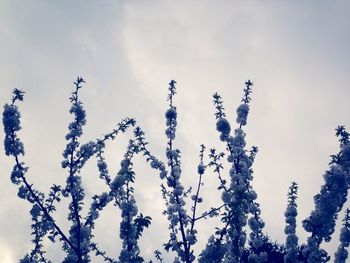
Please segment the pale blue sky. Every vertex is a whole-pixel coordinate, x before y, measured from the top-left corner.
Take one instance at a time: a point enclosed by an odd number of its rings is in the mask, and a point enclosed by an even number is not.
[[[125,116],[135,117],[146,132],[153,152],[163,158],[166,140],[164,134],[167,84],[171,78],[178,81],[178,94],[175,99],[179,115],[177,144],[183,152],[184,180],[186,185],[194,184],[199,145],[203,143],[210,147],[215,145],[222,148],[215,127],[211,95],[216,91],[222,95],[230,120],[234,122],[236,108],[240,101],[244,81],[249,78],[255,83],[247,131],[248,145],[257,145],[260,150],[256,160],[254,184],[262,209],[267,231],[273,240],[283,241],[284,213],[287,189],[291,180],[298,181],[300,188],[298,231],[303,242],[307,236],[300,226],[300,222],[309,214],[313,206],[312,196],[319,190],[330,155],[337,152],[338,144],[333,130],[339,123],[350,127],[350,76],[349,72],[350,64],[350,1],[242,1],[31,1],[0,0],[0,101],[2,105],[9,100],[12,89],[19,88],[26,91],[25,101],[21,105],[23,128],[20,135],[24,142],[27,155],[24,159],[30,167],[29,178],[37,188],[46,191],[53,182],[65,182],[65,172],[60,169],[61,153],[65,145],[64,137],[70,117],[68,111],[70,90],[77,75],[83,76],[87,82],[82,91],[82,98],[89,117],[83,141],[91,140],[110,130]],[[17,188],[10,183],[9,175],[13,162],[0,151],[0,189],[3,195],[0,202],[0,263],[11,263],[30,250],[29,205],[17,197]],[[144,168],[141,157],[136,168],[140,174],[137,178],[136,191],[141,210],[154,218],[153,227],[145,232],[142,244],[143,254],[146,258],[166,240],[167,222],[159,216],[163,208],[159,190],[160,180],[155,172]],[[96,235],[112,255],[118,256],[118,211],[110,207],[97,226]],[[84,178],[89,194],[103,190],[103,184],[98,181],[93,162],[89,163]],[[108,155],[112,167],[117,168],[128,134],[110,147]],[[205,182],[206,200],[211,204],[220,197],[214,191],[217,180],[208,172]],[[203,247],[212,230],[210,225],[202,224],[198,230],[202,233],[199,248]],[[54,262],[60,261],[59,245],[49,247],[49,253]],[[58,222],[64,222],[67,208],[63,204],[57,217]],[[330,251],[338,245],[338,236],[334,236]]]

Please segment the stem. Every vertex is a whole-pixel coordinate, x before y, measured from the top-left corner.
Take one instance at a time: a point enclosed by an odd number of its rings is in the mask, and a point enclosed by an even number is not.
[[[77,253],[77,249],[70,241],[55,222],[55,221],[43,204],[41,202],[38,196],[36,195],[31,186],[27,181],[24,175],[22,173],[21,178],[26,187],[29,191],[31,195],[34,199],[36,203],[44,214],[52,223],[57,232],[58,232],[63,240],[64,241]],[[14,155],[17,167],[19,167],[19,169],[24,170],[22,166],[19,161],[18,155]],[[15,132],[11,130],[11,136],[14,141],[15,138]]]
[[[184,249],[185,253],[185,257],[186,263],[190,263],[191,262],[189,256],[190,252],[189,250],[189,246],[186,244],[188,243],[185,232],[184,227],[183,218],[180,212],[178,212],[179,217],[180,229]],[[173,161],[173,157],[171,157],[170,161],[171,173],[173,173],[174,164]],[[175,200],[178,205],[180,205],[179,197],[176,193],[175,195]],[[172,141],[170,138],[168,144],[169,144],[169,148],[172,152]],[[176,186],[176,180],[174,180],[174,184],[173,188],[177,187]]]
[[[198,184],[197,186],[196,197],[194,201],[193,211],[191,223],[191,232],[194,229],[195,217],[197,205],[198,199],[199,194],[201,185],[202,178],[202,174],[200,174]]]
[[[31,186],[27,181],[23,174],[21,177],[26,187],[29,191],[31,195],[34,199],[36,203],[40,208],[43,212],[46,217],[51,221],[54,227],[64,241],[77,253],[77,249],[70,241],[58,226],[55,222],[55,221],[41,202],[38,196],[36,195]],[[17,154],[15,157],[16,163],[19,168],[23,170],[23,168],[19,162]]]
[[[198,198],[202,182],[201,183],[202,179],[202,174],[200,174],[198,182],[197,189],[194,202],[193,211],[191,222],[191,226],[190,230],[191,234],[194,228],[195,222],[196,221],[195,219],[196,211],[198,200]],[[188,245],[188,251],[190,251],[191,244],[189,242]]]
[[[218,171],[216,171],[218,175],[218,177],[220,181],[221,185],[225,192],[229,192],[229,191],[226,187],[224,183],[224,179],[222,177],[219,169],[216,170]]]
[[[219,207],[212,209],[208,212],[203,215],[193,219],[191,220],[195,221],[199,220],[213,213],[214,212],[218,211],[223,207],[227,205],[225,204],[224,204]]]
[[[45,251],[44,253],[41,249],[41,247],[40,242],[42,241],[42,237],[40,237],[40,236],[37,225],[39,222],[36,217],[35,219],[33,219],[35,223],[35,248],[32,250],[30,259],[33,260],[33,256],[34,258],[35,254],[39,254],[40,257],[42,262],[47,263],[47,261],[44,256]]]
[[[130,240],[130,231],[129,234],[127,236],[127,250],[130,252],[132,250],[132,246]],[[129,203],[130,199],[129,200],[130,196],[129,181],[129,179],[126,184],[127,188],[127,191],[126,195],[127,193],[126,200],[127,198],[127,203]],[[131,226],[131,221],[130,214],[128,211],[127,216],[127,221],[128,227]]]
[[[90,246],[91,250],[95,251],[96,255],[96,256],[100,256],[103,257],[104,261],[106,262],[113,263],[117,263],[117,261],[116,261],[111,258],[107,256],[106,257],[106,252],[102,251],[98,248],[96,243],[91,243]]]
[[[78,263],[82,262],[81,247],[81,225],[79,212],[78,208],[78,204],[76,199],[72,192],[71,191],[72,202],[75,218],[77,222],[77,249],[76,253],[78,258]],[[74,177],[74,173],[73,168],[75,164],[74,159],[74,152],[76,148],[75,145],[76,140],[76,136],[74,137],[73,138],[73,143],[74,147],[71,153],[70,158],[70,164],[69,177],[72,178]],[[70,180],[70,186],[71,190],[72,190],[74,186],[72,180]]]

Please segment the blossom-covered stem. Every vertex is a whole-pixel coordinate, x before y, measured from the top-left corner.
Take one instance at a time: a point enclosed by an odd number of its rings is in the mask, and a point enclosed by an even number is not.
[[[97,145],[99,145],[100,146],[97,153],[97,163],[98,169],[100,173],[100,178],[104,180],[106,184],[106,185],[110,187],[111,180],[108,169],[108,166],[104,156],[104,143],[98,141]]]
[[[75,218],[77,223],[77,251],[78,263],[82,262],[81,245],[81,226],[80,217],[78,209],[78,203],[74,194],[72,193],[71,192],[72,203],[74,211]],[[70,158],[71,162],[71,164],[69,172],[69,177],[73,177],[74,175],[73,169],[74,155],[75,151],[72,151]],[[70,184],[71,189],[73,189],[74,185],[73,184],[73,179],[72,181],[71,179]],[[73,143],[74,145],[76,141],[76,137],[74,137],[73,139]]]
[[[242,99],[243,104],[239,107],[237,111],[238,115],[237,117],[237,121],[239,124],[239,128],[241,129],[243,125],[246,125],[246,117],[248,113],[249,109],[248,105],[251,100],[250,94],[252,93],[252,88],[253,84],[254,83],[249,80],[248,79],[245,83],[246,87],[244,90],[244,95]]]
[[[336,130],[336,136],[340,136],[340,152],[336,155],[331,156],[332,160],[329,167],[324,176],[325,184],[322,186],[319,194],[315,195],[314,199],[315,207],[310,216],[303,221],[303,226],[306,231],[311,233],[311,236],[307,239],[307,244],[303,251],[304,256],[307,258],[307,262],[326,262],[329,258],[325,250],[320,248],[320,244],[324,241],[329,242],[335,230],[336,220],[338,215],[347,199],[349,186],[350,166],[350,150],[349,135],[343,126],[339,126]]]
[[[99,147],[97,143],[91,142],[81,145],[78,139],[83,133],[83,127],[86,123],[86,114],[83,105],[78,96],[79,89],[82,88],[81,84],[85,82],[80,76],[75,83],[75,88],[70,98],[71,104],[70,113],[74,116],[74,120],[68,125],[68,132],[65,137],[68,142],[63,153],[64,160],[62,162],[62,168],[68,168],[68,176],[66,180],[66,186],[62,193],[63,193],[65,197],[71,196],[71,200],[69,208],[68,220],[73,221],[70,230],[70,240],[77,246],[77,253],[66,248],[64,248],[68,253],[64,263],[75,261],[82,263],[90,262],[89,254],[89,245],[91,237],[91,229],[87,228],[82,229],[81,217],[80,213],[82,209],[84,197],[85,195],[83,187],[81,185],[81,176],[79,176],[80,171],[88,159],[96,153]]]
[[[254,215],[248,219],[248,224],[251,229],[250,238],[250,243],[252,252],[248,257],[248,261],[254,263],[260,263],[267,262],[268,260],[268,256],[266,252],[262,250],[262,247],[264,243],[264,236],[262,232],[263,227],[264,228],[265,224],[261,218],[260,215],[261,215],[261,211],[260,206],[257,202],[253,202],[249,208],[249,212]]]
[[[91,250],[95,251],[96,256],[101,256],[105,262],[113,263],[117,263],[117,261],[116,261],[111,258],[107,256],[106,257],[106,252],[104,251],[102,251],[98,248],[96,243],[91,243],[90,246]]]
[[[133,180],[128,178],[128,179],[126,182],[126,202],[129,203],[131,202],[131,193],[132,189],[130,187],[130,182]],[[131,238],[129,234],[127,237],[127,247],[128,251],[131,251],[132,249]],[[131,215],[128,211],[127,214],[127,224],[130,225],[132,224],[132,220]],[[130,161],[133,157],[135,153],[135,151],[131,151],[128,157]],[[131,142],[130,145],[134,145],[133,144],[133,142]],[[135,150],[138,151],[138,150],[139,149]],[[129,147],[132,148],[131,146]]]
[[[226,186],[225,183],[226,185],[226,180],[223,179],[221,174],[220,170],[217,170],[216,172],[218,176],[219,182],[220,180],[220,184],[219,188],[220,186],[225,192],[229,192],[229,190]]]
[[[5,151],[6,155],[13,156],[15,160],[16,165],[11,180],[16,184],[23,183],[25,187],[26,191],[28,191],[31,200],[27,199],[31,202],[36,204],[44,214],[47,219],[51,222],[53,227],[61,237],[62,241],[64,241],[74,252],[76,249],[75,247],[58,226],[53,218],[50,214],[50,211],[45,206],[41,199],[37,194],[37,191],[33,190],[32,185],[28,183],[25,174],[27,168],[24,167],[24,163],[19,161],[19,156],[20,154],[24,155],[24,148],[23,144],[17,136],[16,132],[21,129],[20,124],[20,113],[15,104],[16,100],[23,101],[23,96],[24,92],[17,89],[15,89],[13,93],[12,101],[11,105],[5,105],[3,115],[3,122],[5,133],[5,143],[4,141]]]
[[[108,166],[106,160],[105,162],[104,153],[106,141],[110,140],[114,140],[119,133],[124,133],[129,127],[133,127],[136,123],[135,119],[131,118],[126,118],[117,124],[117,128],[113,129],[113,131],[104,135],[103,138],[97,139],[95,144],[96,146],[96,153],[98,161],[97,163],[98,169],[100,173],[100,178],[104,180],[106,184],[110,187],[111,179],[108,170]]]
[[[130,180],[127,180],[126,185],[126,202],[129,203],[130,201],[130,188],[129,186]],[[132,247],[131,238],[129,234],[127,237],[127,249],[129,252],[132,251]],[[130,225],[131,225],[132,222],[130,213],[127,213],[127,224]]]
[[[93,228],[94,226],[94,222],[99,216],[98,211],[100,211],[107,206],[107,204],[111,202],[113,200],[112,195],[113,197],[113,192],[111,191],[107,193],[105,192],[99,195],[95,195],[92,199],[93,199],[93,203],[92,201],[89,211],[89,213],[87,216],[84,225],[83,223],[84,228],[86,227]],[[116,203],[119,204],[118,200],[116,200]]]
[[[60,201],[60,197],[62,189],[61,190],[61,186],[57,185],[54,184],[51,188],[48,199],[46,199],[45,204],[46,202],[46,207],[48,210],[48,212],[51,212],[55,210],[54,203],[56,201]]]
[[[226,186],[226,180],[223,179],[221,173],[222,168],[223,170],[223,166],[221,162],[219,161],[226,155],[222,152],[221,152],[217,154],[215,148],[211,148],[210,150],[209,157],[211,160],[209,163],[209,167],[214,166],[214,173],[216,173],[220,182],[220,186],[219,186],[218,190],[222,189],[226,192],[230,191],[229,190]],[[229,145],[227,147],[229,150]]]
[[[196,219],[195,221],[196,217],[196,210],[198,202],[199,197],[199,193],[202,182],[202,175],[203,174],[199,175],[198,185],[197,186],[197,190],[195,195],[193,208],[192,210],[191,227],[191,232],[194,228],[194,226]]]
[[[35,245],[35,246],[31,253],[30,259],[34,261],[34,258],[37,253],[39,254],[41,262],[47,263],[51,263],[50,262],[49,260],[48,262],[44,256],[45,252],[41,250],[41,246],[40,242],[42,242],[42,234],[40,234],[40,228],[39,223],[40,223],[38,219],[33,217],[34,225],[33,223],[32,228],[34,228],[34,231],[35,239],[31,241],[36,244]]]
[[[186,237],[184,224],[183,220],[183,215],[178,211],[179,220],[181,236],[182,238],[182,242],[184,249],[185,255],[185,259],[186,263],[190,263],[190,251],[188,242]],[[179,196],[175,193],[174,192],[176,203],[177,205],[181,206],[180,200]],[[170,165],[171,169],[170,169],[172,174],[174,170],[174,165],[172,157],[171,156]],[[168,146],[169,144],[169,148],[172,152],[172,140],[169,140]],[[176,184],[176,180],[174,180],[174,184],[173,186],[175,190]]]
[[[285,246],[287,251],[286,255],[284,257],[284,261],[287,263],[293,263],[297,262],[298,246],[298,238],[296,234],[296,217],[298,213],[297,212],[297,202],[296,204],[298,186],[297,183],[293,182],[292,183],[289,189],[288,196],[288,205],[285,214],[285,220],[286,224],[285,229],[284,231],[287,236],[286,238],[286,242]]]
[[[199,176],[197,187],[196,194],[192,196],[192,198],[194,201],[194,203],[192,207],[192,215],[191,220],[190,229],[189,233],[193,236],[193,244],[195,241],[195,235],[196,231],[194,230],[195,222],[200,219],[197,219],[196,221],[196,213],[197,205],[200,201],[201,203],[203,198],[199,197],[200,190],[203,183],[202,182],[202,177],[205,171],[205,166],[203,162],[204,153],[205,149],[205,147],[202,143],[200,153],[200,162],[197,169],[197,174],[198,172]],[[190,251],[191,246],[191,242],[188,242],[188,251]]]
[[[169,92],[167,100],[169,101],[169,104],[170,108],[173,108],[173,98],[176,93],[176,86],[177,82],[175,80],[171,80],[169,83]]]
[[[179,220],[180,228],[181,235],[184,249],[186,263],[190,263],[190,251],[188,242],[186,237],[182,214],[178,211]],[[179,197],[176,193],[175,195],[176,204],[178,205],[182,205],[180,203]],[[171,171],[173,171],[173,163],[171,163]],[[170,142],[169,147],[172,151],[172,145]],[[176,184],[175,183],[174,188],[176,187]]]
[[[165,207],[169,207],[170,204],[167,197],[167,191],[164,185],[162,183],[161,186],[162,198],[164,199],[165,203]],[[176,235],[176,231],[174,226],[172,225],[170,225],[170,229],[172,234],[175,235]]]
[[[140,148],[140,150],[146,158],[147,162],[151,161],[151,167],[154,169],[158,169],[160,172],[161,179],[166,179],[168,185],[169,185],[174,188],[175,186],[174,182],[168,177],[167,172],[163,163],[159,161],[156,157],[151,154],[147,147],[148,142],[145,142],[144,133],[140,127],[136,127],[134,131],[134,135]]]
[[[104,180],[107,185],[111,190],[107,193],[105,192],[100,195],[96,195],[93,197],[94,201],[91,204],[89,213],[84,224],[84,227],[94,227],[94,222],[99,216],[98,211],[102,210],[106,205],[114,199],[116,205],[121,206],[120,200],[120,196],[115,193],[111,184],[111,179],[109,174],[108,167],[104,155],[105,142],[110,139],[114,139],[116,135],[120,132],[125,132],[128,127],[134,125],[136,121],[128,118],[119,123],[117,128],[113,130],[113,132],[109,134],[105,135],[103,139],[98,139],[96,143],[97,147],[96,146],[97,157],[98,161],[97,162],[98,169],[100,173],[100,178]],[[133,155],[130,155],[130,142],[127,149],[125,155],[131,160]]]
[[[193,231],[196,219],[196,211],[198,202],[202,200],[201,199],[199,196],[200,191],[202,184],[202,177],[205,171],[205,167],[203,161],[203,154],[206,146],[202,145],[201,146],[200,163],[197,170],[199,176],[196,193],[193,197],[194,201],[193,208],[192,206],[192,210],[191,227],[190,225],[191,232]]]
[[[170,169],[170,178],[166,179],[171,182],[173,182],[167,185],[173,189],[171,194],[175,202],[175,210],[178,218],[179,228],[182,240],[183,251],[184,255],[182,256],[180,255],[186,263],[190,263],[194,260],[193,256],[190,251],[190,248],[188,240],[186,236],[185,228],[188,223],[187,218],[186,212],[183,208],[185,203],[181,196],[184,195],[182,186],[179,180],[181,173],[180,162],[179,158],[180,152],[178,149],[174,150],[173,147],[173,141],[175,138],[176,133],[177,117],[176,107],[173,104],[173,97],[176,93],[176,89],[175,87],[176,81],[172,80],[169,84],[169,95],[168,93],[169,108],[165,114],[166,118],[166,124],[168,127],[166,130],[166,134],[168,138],[166,153],[168,160],[168,165]],[[169,215],[169,220],[172,221],[173,214],[173,210]],[[174,224],[171,221],[170,224]],[[192,234],[191,232],[188,233]]]
[[[348,257],[348,253],[347,248],[349,247],[350,241],[350,209],[346,209],[345,214],[345,216],[343,220],[343,226],[340,231],[340,244],[335,254],[335,263],[346,263],[346,261]]]
[[[121,162],[121,167],[117,175],[111,183],[110,185],[111,191],[111,196],[114,197],[116,205],[121,209],[121,215],[122,219],[120,225],[120,232],[119,236],[123,240],[122,247],[119,258],[119,262],[123,263],[134,262],[143,262],[143,258],[139,256],[139,248],[137,242],[139,238],[140,238],[145,227],[148,227],[151,223],[151,217],[142,215],[142,213],[136,217],[138,210],[136,205],[136,201],[133,195],[134,189],[131,185],[135,179],[135,174],[132,168],[133,164],[131,161],[134,155],[140,152],[140,147],[134,140],[130,140],[124,158]]]
[[[217,110],[215,114],[217,121],[216,128],[220,133],[220,139],[226,143],[229,154],[227,160],[232,164],[230,172],[231,182],[229,190],[222,193],[223,202],[227,205],[222,221],[229,224],[227,231],[228,243],[229,250],[225,257],[226,262],[241,262],[241,258],[243,253],[246,240],[246,234],[243,228],[247,222],[247,215],[249,212],[249,208],[256,198],[256,194],[252,189],[250,182],[252,179],[252,167],[253,160],[247,156],[245,148],[245,134],[241,127],[247,124],[247,117],[249,110],[248,104],[250,99],[251,87],[252,83],[247,80],[242,103],[237,109],[237,117],[236,122],[240,125],[234,132],[234,136],[230,135],[231,129],[230,123],[225,117],[223,109],[221,97],[216,92],[213,96],[214,100],[214,105]]]
[[[126,118],[117,124],[117,128],[115,129],[113,129],[113,131],[104,135],[102,139],[97,140],[97,142],[101,142],[104,143],[108,140],[114,140],[117,135],[121,132],[124,133],[130,127],[131,127],[135,126],[136,122],[136,120],[132,118]]]
[[[69,178],[68,178],[70,190],[70,195],[71,193],[73,211],[76,223],[77,223],[77,249],[76,253],[78,258],[78,263],[82,263],[81,240],[81,226],[79,210],[78,206],[79,206],[75,191],[75,187],[73,177],[74,179],[76,171],[76,166],[78,162],[75,161],[74,158],[78,144],[77,140],[79,133],[72,133],[70,144],[73,146],[70,150],[69,163]],[[73,104],[80,104],[78,97],[78,92],[81,87],[80,84],[84,82],[84,80],[78,77],[77,81],[74,83],[76,89],[71,99]],[[78,127],[84,124],[85,118],[80,119],[77,115],[74,124],[74,126]],[[74,113],[78,115],[75,111]],[[81,189],[76,189],[79,191]]]
[[[120,236],[123,241],[123,249],[119,258],[121,262],[127,262],[135,260],[142,260],[138,255],[137,239],[141,235],[142,229],[138,229],[139,233],[135,233],[135,227],[132,221],[137,212],[135,201],[132,195],[133,189],[130,184],[130,183],[134,182],[134,173],[131,169],[132,163],[131,161],[134,155],[139,152],[139,146],[132,140],[130,140],[125,155],[124,153],[124,158],[121,163],[121,168],[113,181],[109,183],[110,180],[105,180],[111,189],[109,193],[104,193],[98,196],[97,195],[93,197],[94,200],[91,205],[89,213],[86,220],[85,225],[90,226],[93,228],[94,222],[99,216],[98,211],[103,209],[108,203],[114,199],[115,203],[122,211],[122,219],[120,232]],[[100,172],[100,177],[104,179],[109,179],[107,165],[105,162],[103,155],[103,150],[98,153],[99,160],[98,165]],[[90,246],[97,254],[105,258],[105,252],[101,252],[97,247],[97,243],[92,246]],[[144,223],[141,227],[148,226],[148,221],[146,226]],[[145,218],[150,221],[149,217]]]
[[[58,232],[62,239],[64,241],[76,252],[77,252],[77,248],[73,245],[67,237],[62,231],[59,226],[55,223],[55,221],[51,215],[49,213],[38,197],[34,192],[31,185],[28,183],[24,175],[22,178],[23,182],[38,206],[40,207],[41,211],[43,211],[44,215],[51,221],[56,231]],[[16,163],[18,166],[19,167],[23,169],[19,161],[17,156],[15,156]]]
[[[183,218],[181,214],[179,213],[178,212],[179,216],[180,229],[183,242],[186,263],[190,263],[190,251],[188,242],[186,236],[184,228]],[[179,204],[179,199],[180,198],[176,197],[177,204]]]

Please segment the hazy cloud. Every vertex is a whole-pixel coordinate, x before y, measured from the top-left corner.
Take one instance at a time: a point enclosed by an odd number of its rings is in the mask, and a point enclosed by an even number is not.
[[[286,192],[291,180],[295,180],[300,184],[298,231],[305,241],[306,235],[299,224],[313,208],[313,196],[319,190],[330,155],[337,151],[338,145],[333,129],[339,124],[349,125],[349,99],[350,33],[348,29],[350,5],[347,1],[310,1],[306,3],[291,1],[161,1],[58,1],[1,1],[0,3],[0,88],[1,105],[8,101],[13,87],[26,90],[25,102],[21,104],[24,128],[20,135],[25,144],[27,154],[25,160],[30,167],[29,178],[38,189],[45,190],[54,182],[64,183],[65,175],[60,168],[61,153],[64,147],[64,137],[69,120],[69,95],[75,76],[82,75],[88,81],[81,93],[89,117],[84,140],[91,140],[112,129],[116,123],[126,116],[136,117],[145,131],[155,153],[163,158],[165,141],[164,133],[167,84],[171,78],[178,81],[178,94],[175,99],[179,114],[178,145],[183,152],[184,180],[187,185],[195,183],[195,170],[200,143],[221,147],[215,128],[211,95],[217,90],[223,97],[228,116],[234,123],[236,107],[240,101],[244,81],[250,77],[255,83],[252,103],[247,130],[248,145],[259,145],[260,151],[256,160],[254,185],[258,193],[258,200],[261,204],[267,232],[275,239],[283,242],[284,212],[286,205]],[[29,205],[16,197],[17,189],[8,179],[12,163],[2,152],[0,156],[1,167],[0,186],[3,196],[0,202],[0,258],[7,258],[3,263],[15,262],[30,249],[30,234]],[[148,257],[167,240],[167,222],[160,216],[163,206],[160,196],[158,175],[143,165],[140,157],[137,166],[136,198],[140,203],[140,209],[154,218],[153,227],[145,232],[143,241],[144,255]],[[97,226],[96,237],[112,255],[118,256],[118,211],[110,206]],[[88,195],[105,188],[98,180],[92,162],[83,173]],[[115,171],[128,138],[124,136],[110,147],[107,157]],[[216,178],[208,174],[205,180],[204,192],[215,191]],[[60,260],[59,247],[55,244],[48,249],[54,263]],[[199,244],[203,245],[211,231],[211,225],[201,224],[203,235]],[[67,208],[64,203],[56,217],[59,222],[65,222]],[[206,201],[213,203],[221,196],[209,194]],[[337,235],[330,246],[334,250],[338,243]]]

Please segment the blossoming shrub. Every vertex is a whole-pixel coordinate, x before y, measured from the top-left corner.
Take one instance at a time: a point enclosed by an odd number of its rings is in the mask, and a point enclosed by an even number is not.
[[[181,152],[175,145],[177,121],[177,111],[174,101],[176,90],[176,81],[170,81],[168,98],[169,106],[165,114],[167,144],[165,148],[167,160],[161,161],[149,151],[145,135],[134,119],[127,118],[118,123],[115,129],[98,139],[82,144],[80,140],[86,120],[86,114],[78,95],[84,80],[79,76],[74,83],[74,89],[70,98],[71,104],[70,112],[73,116],[66,135],[67,144],[63,152],[62,168],[66,170],[67,176],[65,185],[53,185],[47,194],[40,192],[28,180],[26,176],[28,166],[21,160],[25,153],[23,144],[18,136],[21,115],[18,109],[17,101],[23,101],[24,91],[14,89],[11,103],[4,106],[3,121],[5,135],[4,146],[6,155],[14,157],[14,165],[11,175],[11,181],[18,186],[18,197],[27,200],[32,206],[30,211],[33,249],[19,261],[23,263],[52,262],[47,258],[43,241],[46,237],[53,242],[59,241],[66,256],[61,261],[65,263],[74,262],[82,263],[91,262],[91,254],[99,256],[106,262],[135,263],[144,262],[138,243],[142,234],[151,224],[152,218],[138,211],[133,186],[137,176],[133,170],[133,158],[138,154],[142,154],[149,165],[158,172],[163,182],[160,189],[160,195],[167,209],[162,213],[168,220],[169,239],[164,244],[163,253],[175,252],[174,262],[228,263],[243,262],[328,262],[330,258],[326,251],[320,248],[321,243],[331,241],[338,215],[347,199],[350,180],[350,149],[349,134],[343,125],[335,129],[340,141],[340,152],[331,156],[330,165],[324,176],[325,182],[320,191],[314,198],[315,206],[309,217],[303,221],[303,227],[310,234],[306,244],[298,244],[298,238],[296,234],[297,196],[298,185],[293,181],[288,192],[288,202],[285,214],[285,228],[286,240],[284,244],[272,243],[263,230],[265,225],[257,198],[257,194],[252,188],[253,172],[252,168],[258,147],[246,148],[244,127],[247,123],[253,83],[248,80],[245,84],[243,99],[237,109],[236,128],[227,120],[221,96],[215,92],[213,99],[215,109],[216,127],[220,140],[225,146],[225,152],[219,152],[213,148],[208,149],[202,144],[200,148],[197,185],[193,188],[185,189],[181,182],[182,171]],[[110,202],[120,209],[121,220],[119,238],[123,241],[118,258],[111,258],[94,240],[93,230],[101,212]],[[89,203],[88,213],[83,214],[83,207],[87,205],[80,172],[88,160],[95,156],[100,179],[106,184],[108,191],[94,195]],[[133,136],[130,140],[116,176],[111,176],[104,154],[106,144],[129,129],[133,129]],[[217,175],[221,197],[221,203],[198,216],[198,206],[202,204],[204,199],[201,193],[203,175],[210,170]],[[207,244],[199,255],[195,255],[193,248],[198,238],[197,221],[219,216],[222,223],[208,239]],[[335,255],[335,262],[346,262],[348,255],[347,249],[350,243],[350,210],[346,210],[343,226],[341,230],[339,247]],[[69,200],[68,220],[70,224],[69,232],[64,232],[54,219],[57,203],[64,198]],[[154,253],[154,260],[148,262],[165,262],[159,247]],[[226,160],[230,168],[228,174],[223,167]]]

